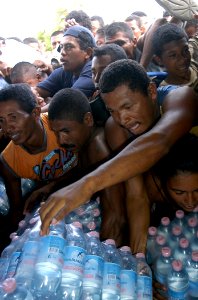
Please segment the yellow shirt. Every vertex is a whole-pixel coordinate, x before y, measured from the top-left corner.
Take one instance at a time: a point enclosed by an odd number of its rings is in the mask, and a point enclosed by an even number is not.
[[[2,157],[4,161],[9,167],[18,177],[44,181],[52,180],[63,175],[73,167],[77,165],[78,160],[78,156],[77,152],[70,151],[63,148],[58,145],[56,137],[53,131],[51,131],[49,127],[49,123],[47,114],[42,114],[41,118],[46,134],[46,139],[47,145],[46,150],[41,152],[37,154],[31,154],[29,153],[19,145],[16,145],[11,141],[2,153]]]

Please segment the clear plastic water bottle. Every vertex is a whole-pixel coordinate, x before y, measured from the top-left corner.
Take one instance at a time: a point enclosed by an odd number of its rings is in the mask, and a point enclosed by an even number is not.
[[[15,276],[17,267],[20,260],[23,246],[28,237],[30,230],[28,229],[26,229],[23,234],[19,237],[17,241],[16,246],[10,258],[9,264],[5,278],[10,278]]]
[[[140,300],[152,300],[152,273],[151,269],[147,263],[145,259],[145,254],[143,253],[138,253],[136,254],[137,264],[137,299]]]
[[[171,249],[168,247],[163,247],[161,250],[161,254],[157,259],[155,262],[154,267],[154,277],[156,280],[158,282],[165,286],[167,289],[167,275],[171,267],[171,264],[173,260],[173,258],[171,254]],[[162,296],[167,297],[167,292],[163,290],[158,290],[158,291]]]
[[[0,261],[0,282],[1,282],[5,279],[7,272],[7,271],[10,261],[11,256],[14,251],[16,247],[17,241],[18,243],[19,238],[18,236],[14,236],[12,239],[10,244],[6,247],[4,249],[1,254]]]
[[[99,300],[101,299],[102,289],[103,271],[104,267],[104,250],[101,243],[99,239],[99,233],[95,231],[91,231],[90,233],[87,233],[87,252],[85,260],[84,270],[83,281],[83,289],[82,300]]]
[[[180,226],[182,229],[185,225],[185,215],[183,210],[177,210],[175,216],[175,217],[171,223],[171,227],[173,227],[175,225]]]
[[[79,222],[74,222],[66,226],[66,244],[64,250],[64,264],[62,270],[62,278],[61,285],[58,292],[60,299],[70,299],[75,300],[80,299],[82,292],[83,273],[85,261],[86,249],[86,242],[84,234],[82,228],[82,224]]]
[[[34,190],[34,189],[36,186],[36,182],[30,179],[26,178],[22,178],[21,180],[22,196],[24,196],[28,193],[29,193]]]
[[[153,226],[151,226],[150,228],[149,226],[148,233],[147,241],[146,252],[146,260],[149,265],[152,265],[154,261],[154,258],[153,253],[155,253],[156,241],[157,232],[157,228]]]
[[[177,246],[173,252],[173,255],[174,259],[177,259],[182,261],[184,267],[186,263],[186,262],[189,258],[191,254],[191,249],[189,245],[189,241],[185,238],[181,238],[179,242],[178,248]]]
[[[192,251],[198,251],[198,230],[197,230],[195,235],[194,236],[191,240],[190,243],[190,248],[191,246]]]
[[[160,226],[159,224],[157,231],[157,234],[160,235],[165,236],[163,237],[167,238],[170,232],[171,228],[170,223],[170,219],[167,217],[163,217],[161,220]]]
[[[178,247],[179,246],[179,242],[181,238],[184,238],[184,236],[182,232],[182,228],[180,226],[175,225],[172,229],[168,239],[168,243],[171,249],[174,249]]]
[[[120,279],[121,265],[121,257],[117,248],[116,247],[115,241],[112,239],[108,239],[104,242],[105,256],[104,270],[103,277],[102,300],[108,300],[112,299],[119,300],[120,298],[120,293],[121,283]]]
[[[169,272],[167,276],[168,295],[168,299],[181,300],[187,300],[188,294],[189,282],[189,278],[187,273],[183,267],[182,262],[179,260],[173,260],[172,264],[172,268]]]
[[[49,231],[49,235],[40,238],[39,249],[35,265],[34,270],[32,285],[33,296],[37,299],[47,299],[54,296],[60,284],[61,280],[62,268],[64,260],[63,259],[63,254],[65,243],[65,238],[64,240],[65,232],[65,222],[61,221],[54,225],[50,225]]]
[[[194,218],[196,217],[193,217],[189,218],[187,222],[187,226],[184,229],[184,234],[186,238],[190,241],[195,235],[197,230],[198,230],[198,219]]]
[[[137,282],[137,265],[135,257],[132,255],[130,247],[126,246],[124,246],[119,249],[122,261],[121,273],[120,278],[121,276],[121,291],[120,296],[121,294],[121,300],[136,300],[137,298],[136,294]]]
[[[161,235],[157,235],[156,240],[155,248],[153,249],[152,256],[152,261],[153,259],[151,267],[152,268],[155,262],[155,261],[158,257],[159,256],[161,255],[161,249],[166,246],[167,246],[166,238],[165,237]]]
[[[23,287],[18,287],[16,282],[15,278],[8,278],[3,282],[2,287],[5,294],[4,295],[1,299],[10,300],[34,300],[32,295],[30,291]]]
[[[28,236],[28,238],[23,247],[22,252],[18,266],[16,271],[15,278],[17,282],[17,285],[23,286],[27,288],[27,289],[31,289],[35,263],[36,261],[39,248],[39,241],[40,237],[39,235],[41,223],[40,219],[31,230]]]
[[[198,251],[193,251],[191,255],[191,257],[187,262],[186,266],[186,270],[188,274],[189,278],[189,292],[188,290],[189,299],[192,300],[198,299]]]
[[[0,214],[3,215],[7,215],[9,211],[9,202],[6,191],[5,185],[3,180],[1,176],[0,178]]]
[[[66,224],[70,224],[73,222],[77,221],[81,223],[83,227],[83,231],[86,233],[92,231],[100,231],[101,222],[101,218],[100,203],[99,198],[95,199],[92,199],[86,203],[82,205],[70,213],[70,214],[66,216],[65,221]]]

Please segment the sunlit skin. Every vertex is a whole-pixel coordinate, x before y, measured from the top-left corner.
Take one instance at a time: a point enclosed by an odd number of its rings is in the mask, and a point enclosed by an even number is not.
[[[106,37],[105,38],[105,44],[115,43],[122,47],[125,51],[127,55],[128,58],[132,59],[133,57],[134,45],[134,41],[130,40],[129,38],[125,36],[124,32],[117,32],[115,35],[110,38]]]
[[[55,36],[52,36],[50,40],[51,40],[51,44],[53,49],[55,49],[60,45],[63,35],[63,33],[61,33]]]
[[[133,91],[126,85],[122,85],[115,88],[112,92],[106,93],[102,93],[101,95],[105,103],[107,108],[111,114],[115,122],[129,131],[135,135],[139,135],[148,130],[156,119],[159,113],[157,108],[155,104],[156,96],[156,90],[154,86],[150,84],[150,89],[149,96],[146,96],[141,93],[137,91]]]
[[[72,72],[76,75],[78,75],[82,69],[82,68],[86,62],[86,61],[90,59],[91,54],[84,50],[81,50],[76,38],[68,35],[63,37],[60,45],[61,49],[61,53],[60,51],[61,56],[60,60],[62,64],[65,71],[69,71],[68,70]]]
[[[167,191],[173,201],[177,203],[177,205],[187,212],[190,212],[194,210],[198,205],[198,173],[183,172],[179,172],[178,174],[168,179],[167,184]]]
[[[162,54],[159,59],[158,57],[160,63],[164,65],[167,71],[168,75],[165,81],[171,84],[184,84],[189,82],[191,73],[189,68],[190,66],[190,62],[191,58],[189,50],[188,43],[186,38],[182,38],[181,40],[175,41],[170,42],[164,45]]]
[[[38,108],[34,109],[32,113],[29,114],[23,110],[21,108],[18,103],[13,100],[8,101],[0,103],[0,126],[2,129],[3,133],[7,136],[12,140],[14,144],[18,145],[22,145],[31,151],[33,148],[40,147],[43,142],[43,136],[44,132],[41,123],[36,121],[36,118],[39,118],[40,114],[40,109]]]

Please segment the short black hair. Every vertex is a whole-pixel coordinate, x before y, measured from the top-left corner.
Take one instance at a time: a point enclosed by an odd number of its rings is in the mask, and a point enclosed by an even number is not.
[[[91,108],[88,99],[85,95],[84,93],[79,90],[71,88],[66,88],[57,92],[53,97],[50,102],[48,110],[48,114],[49,120],[62,120],[64,119],[69,120],[76,121],[83,124],[84,116],[87,112],[91,112]]]
[[[67,16],[65,18],[66,21],[70,19],[75,19],[75,20],[78,24],[87,28],[90,30],[91,30],[92,26],[90,18],[83,10],[74,10],[70,12],[69,12]]]
[[[93,56],[98,57],[106,55],[109,55],[111,58],[111,62],[121,59],[123,59],[127,58],[126,52],[124,50],[121,46],[111,43],[113,44],[105,44],[99,47],[94,49]]]
[[[50,37],[52,37],[56,36],[60,34],[63,34],[65,32],[62,30],[56,30],[58,31],[54,31],[51,35]]]
[[[0,102],[4,102],[11,101],[11,100],[15,101],[20,105],[21,109],[29,114],[32,112],[32,111],[37,105],[36,97],[35,96],[28,85],[23,83],[20,83],[16,84],[11,84],[0,90]]]
[[[198,173],[198,136],[194,135],[195,134],[188,133],[176,142],[170,150],[168,154],[161,159],[153,168],[154,172],[160,179],[163,184],[166,184],[167,180],[172,177],[182,172],[197,173]]]
[[[35,76],[37,72],[36,66],[28,62],[23,62],[25,61],[17,63],[11,70],[10,77],[12,83],[20,83],[24,81],[24,78],[33,78],[34,74]]]
[[[157,29],[155,32],[152,39],[152,47],[154,52],[157,56],[161,56],[161,55],[163,51],[163,46],[173,41],[177,41],[183,39],[181,38],[186,38],[187,41],[188,39],[186,32],[179,26],[175,24],[171,23],[167,23],[157,28],[159,29]]]
[[[39,43],[39,42],[36,38],[32,37],[28,37],[24,39],[23,42],[25,44],[29,45],[31,43]]]
[[[131,41],[134,39],[133,32],[131,28],[124,22],[113,22],[105,27],[105,36],[108,40],[110,38],[119,32],[123,32],[127,38]]]
[[[140,17],[148,16],[147,15],[145,12],[141,11],[135,11],[130,14],[136,15]]]
[[[98,21],[100,25],[100,27],[104,27],[105,23],[104,25],[104,21],[102,17],[97,15],[95,15],[91,17],[90,20],[93,21]]]
[[[110,64],[104,69],[101,75],[99,83],[99,88],[102,93],[107,93],[112,92],[116,88],[121,85],[125,84],[126,85],[133,91],[138,91],[147,96],[148,96],[148,89],[150,81],[149,77],[148,77],[146,72],[142,66],[135,61],[128,59],[121,59]]]

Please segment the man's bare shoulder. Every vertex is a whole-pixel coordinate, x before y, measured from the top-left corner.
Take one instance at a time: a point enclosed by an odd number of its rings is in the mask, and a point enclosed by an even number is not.
[[[87,152],[89,161],[91,164],[95,164],[101,162],[101,163],[110,158],[111,151],[106,141],[105,137],[104,128],[102,127],[95,127],[94,130],[92,137],[90,140],[88,145],[87,146]]]
[[[112,151],[117,151],[121,150],[125,145],[126,147],[127,141],[128,141],[130,137],[130,133],[124,128],[119,125],[114,121],[112,117],[111,118],[110,116],[105,125],[105,137],[108,144]]]
[[[172,110],[170,109],[175,109],[182,110],[187,108],[185,107],[189,107],[189,109],[193,111],[196,109],[198,109],[198,97],[197,93],[195,93],[194,89],[188,86],[183,86],[176,89],[171,90],[166,96],[165,98],[162,106],[163,112],[167,112]]]

